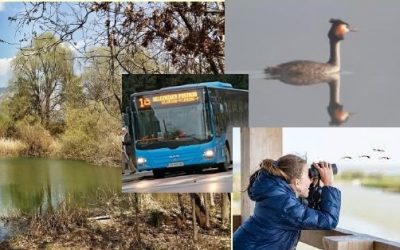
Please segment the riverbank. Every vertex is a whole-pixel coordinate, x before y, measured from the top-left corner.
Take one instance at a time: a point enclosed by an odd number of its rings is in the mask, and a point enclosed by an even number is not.
[[[184,202],[184,209],[188,218],[184,221],[177,219],[180,212],[176,203],[158,202],[154,199],[141,199],[140,203],[135,202],[135,194],[115,194],[110,197],[98,197],[98,207],[74,208],[63,205],[56,209],[45,214],[23,215],[16,217],[2,218],[19,225],[16,235],[0,243],[0,249],[6,248],[29,249],[43,248],[50,249],[64,249],[68,248],[85,249],[98,249],[102,248],[113,249],[117,248],[126,249],[173,249],[230,249],[230,226],[220,229],[220,222],[215,209],[211,209],[209,229],[199,229],[198,240],[193,242],[192,235],[192,219],[190,215],[191,207],[190,202]]]
[[[400,176],[384,176],[380,177],[367,177],[362,179],[361,181],[361,185],[368,187],[380,188],[385,190],[388,191],[396,192],[400,193]]]
[[[347,171],[337,176],[337,180],[351,181],[359,184],[366,187],[380,188],[386,191],[396,192],[400,193],[400,175],[391,175],[375,174],[377,173],[371,174],[367,174],[360,171]]]
[[[93,150],[93,153],[83,154],[79,153],[64,152],[62,146],[57,140],[53,140],[46,148],[45,153],[32,153],[32,148],[37,148],[37,146],[31,145],[23,141],[16,139],[0,137],[0,159],[21,158],[39,158],[57,160],[75,160],[82,161],[96,166],[105,167],[103,166],[112,167],[121,167],[118,148],[118,139],[116,135],[114,141],[110,146],[102,145],[92,146],[92,148],[98,150]],[[109,138],[111,142],[114,138]]]
[[[117,112],[114,117],[105,108],[102,104],[90,102],[79,108],[67,108],[63,116],[63,120],[47,124],[42,122],[39,116],[27,116],[18,120],[12,120],[10,115],[0,114],[0,157],[36,157],[54,159],[81,160],[94,165],[120,167],[121,155],[120,118]],[[0,102],[0,111],[2,106]]]

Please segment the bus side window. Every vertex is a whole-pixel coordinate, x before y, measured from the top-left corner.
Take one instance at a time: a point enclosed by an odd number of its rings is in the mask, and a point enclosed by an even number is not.
[[[223,123],[220,109],[220,105],[217,100],[213,100],[212,103],[213,113],[215,118],[215,122],[216,128],[215,127],[216,136],[220,136],[223,131],[222,126],[223,128],[222,123]]]

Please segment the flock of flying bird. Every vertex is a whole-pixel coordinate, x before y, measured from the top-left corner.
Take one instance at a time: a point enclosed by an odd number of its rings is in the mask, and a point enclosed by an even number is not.
[[[384,153],[385,151],[386,150],[375,148],[372,150],[375,152]],[[379,159],[385,160],[389,160],[391,158],[388,156],[380,156]],[[367,155],[363,154],[365,155],[360,155],[359,158],[364,158],[371,159],[371,156],[369,155]],[[343,156],[342,159],[353,159],[353,157],[349,156]]]

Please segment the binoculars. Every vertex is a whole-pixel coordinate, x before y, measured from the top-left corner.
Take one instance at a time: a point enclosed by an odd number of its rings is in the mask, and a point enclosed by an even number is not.
[[[320,178],[321,178],[319,173],[317,169],[313,163],[309,169],[309,176],[311,179],[318,178],[318,182],[317,184],[311,183],[310,187],[309,188],[309,194],[308,198],[304,199],[306,201],[304,201],[307,206],[311,208],[318,209],[319,211],[320,207],[320,204],[322,192],[322,189],[319,182]],[[336,164],[331,164],[332,171],[334,175],[336,175],[338,170]]]
[[[320,179],[320,175],[317,169],[314,165],[313,163],[309,169],[309,176],[311,179],[316,178]],[[334,175],[336,175],[338,171],[337,166],[336,164],[331,164],[331,167]]]

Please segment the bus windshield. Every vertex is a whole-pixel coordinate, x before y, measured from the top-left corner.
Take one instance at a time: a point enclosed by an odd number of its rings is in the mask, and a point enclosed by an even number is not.
[[[137,116],[135,130],[136,140],[136,147],[139,149],[152,149],[168,147],[169,148],[175,148],[179,146],[203,143],[210,140],[212,136],[210,124],[208,122],[208,109],[203,102],[198,102],[196,103],[176,106],[158,107],[157,106],[144,110],[139,110]]]

